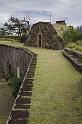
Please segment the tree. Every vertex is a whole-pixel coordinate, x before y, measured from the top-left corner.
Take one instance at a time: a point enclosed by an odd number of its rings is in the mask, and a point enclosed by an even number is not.
[[[4,28],[0,28],[0,36],[2,36],[2,37],[6,35],[6,30]]]
[[[79,30],[72,27],[71,26],[68,30],[63,33],[63,38],[65,42],[66,40],[66,43],[73,42],[75,42],[82,39],[82,34]]]
[[[6,22],[4,25],[9,33],[13,33],[11,34],[15,33],[19,36],[23,36],[25,34],[29,32],[30,25],[29,24],[29,20],[28,22],[25,18],[22,20],[19,19],[14,17],[10,17],[7,24]]]

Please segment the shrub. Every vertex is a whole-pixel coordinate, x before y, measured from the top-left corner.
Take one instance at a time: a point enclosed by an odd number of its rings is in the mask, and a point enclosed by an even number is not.
[[[17,76],[14,76],[9,79],[9,84],[12,88],[12,93],[14,97],[16,97],[18,92],[21,85],[21,79],[18,79]]]
[[[5,37],[0,37],[0,41],[7,41],[16,42],[20,42],[20,37],[16,36],[3,36]]]
[[[66,40],[66,44],[67,44],[71,42],[75,42],[73,43],[77,42],[77,41],[82,39],[82,33],[77,29],[72,28],[74,27],[70,27],[68,30],[63,33],[63,38],[65,42]]]
[[[74,43],[70,43],[66,46],[69,48],[80,51],[81,53],[82,51],[82,46],[79,44]]]

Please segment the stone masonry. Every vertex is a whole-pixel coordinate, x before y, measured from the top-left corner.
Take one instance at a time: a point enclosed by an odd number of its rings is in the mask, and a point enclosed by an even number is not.
[[[49,22],[39,22],[35,24],[33,24],[33,25],[30,32],[26,43],[24,44],[31,46],[45,48],[58,50],[59,49],[63,49],[64,47],[64,43],[62,39],[58,36],[56,31],[53,27],[53,25]]]

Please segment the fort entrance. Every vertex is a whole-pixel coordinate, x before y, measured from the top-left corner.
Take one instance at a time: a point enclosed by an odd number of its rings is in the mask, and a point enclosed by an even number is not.
[[[40,32],[38,35],[37,47],[42,47],[42,34]]]

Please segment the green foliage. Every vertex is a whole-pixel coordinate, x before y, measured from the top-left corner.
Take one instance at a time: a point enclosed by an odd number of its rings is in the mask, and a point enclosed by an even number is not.
[[[9,85],[12,87],[13,91],[14,92],[12,92],[14,97],[16,97],[20,87],[21,83],[21,79],[18,79],[17,76],[12,76],[9,80]]]
[[[67,44],[71,42],[75,42],[73,43],[77,42],[77,41],[82,39],[82,33],[77,29],[72,28],[74,27],[70,27],[68,30],[63,33],[63,38],[65,42],[66,40],[66,44]]]
[[[70,43],[66,46],[69,48],[80,51],[81,53],[82,51],[82,44],[75,42],[77,43]]]
[[[4,28],[0,28],[0,35],[1,37],[6,35],[6,32]]]
[[[16,42],[20,42],[20,37],[18,36],[1,36],[0,39],[0,41],[7,41]]]
[[[14,33],[19,36],[21,36],[26,33],[28,33],[30,28],[29,21],[24,18],[23,20],[18,19],[20,18],[13,17],[11,16],[8,21],[8,24],[7,21],[4,25],[5,28],[8,33],[8,34],[12,35],[10,34],[14,35],[12,34]]]
[[[66,45],[68,46],[66,47],[74,49],[76,45],[75,43],[70,43]]]

